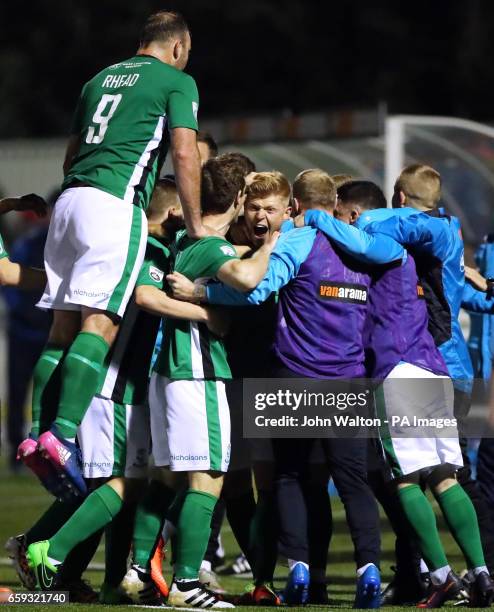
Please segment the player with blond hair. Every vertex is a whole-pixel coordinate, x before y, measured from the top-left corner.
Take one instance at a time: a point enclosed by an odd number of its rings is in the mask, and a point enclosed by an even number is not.
[[[334,182],[337,189],[344,184],[354,179],[354,177],[348,174],[335,174],[337,175],[332,175],[333,182]]]
[[[224,384],[231,376],[222,339],[211,333],[200,323],[167,320],[161,352],[155,365],[150,387],[151,422],[155,465],[176,472],[185,472],[188,477],[188,487],[181,499],[181,508],[176,526],[177,538],[175,573],[168,600],[170,605],[196,607],[231,607],[201,585],[198,579],[200,566],[203,559],[210,533],[211,516],[221,491],[224,473],[228,468],[230,452],[230,419]],[[245,198],[245,166],[241,154],[228,154],[209,159],[203,166],[201,201],[204,223],[216,230],[217,235],[197,240],[190,239],[184,231],[178,233],[172,249],[175,253],[174,268],[193,281],[217,277],[239,289],[252,289],[264,275],[276,238],[276,234],[249,259],[239,260],[234,248],[224,237],[240,210]],[[141,307],[159,313],[158,302],[151,302],[138,289],[137,299]],[[138,572],[140,568],[132,567],[131,571]]]
[[[470,362],[458,320],[458,314],[464,291],[463,246],[459,221],[436,208],[440,195],[440,175],[430,167],[415,164],[406,168],[397,180],[393,200],[395,211],[387,211],[375,220],[365,203],[354,196],[348,199],[349,206],[342,207],[339,216],[347,222],[359,221],[370,234],[388,235],[406,246],[414,257],[419,280],[428,309],[430,332],[445,362],[454,386],[454,416],[461,422],[471,386]],[[494,597],[494,585],[487,570],[479,533],[479,525],[474,507],[460,484],[465,482],[472,501],[482,510],[481,500],[469,483],[469,471],[462,470],[463,462],[460,449],[439,440],[436,452],[423,450],[420,454],[426,466],[416,462],[414,453],[408,448],[409,457],[398,461],[397,474],[404,479],[399,488],[400,501],[418,537],[422,551],[430,566],[432,583],[431,588],[421,607],[437,607],[461,589],[461,581],[451,570],[433,525],[435,521],[427,500],[414,478],[424,466],[429,471],[428,480],[436,495],[453,535],[460,546],[474,577],[471,593],[472,605],[489,606]],[[406,365],[398,364],[393,376],[406,378],[414,375],[406,372]],[[359,193],[359,181],[342,186],[340,193],[350,191]],[[389,393],[389,403],[393,403],[398,395],[395,385]],[[414,376],[422,378],[429,376],[427,372],[419,376],[424,367],[419,365]],[[446,397],[444,410],[449,414],[448,401]],[[339,241],[340,246],[348,252],[344,241]],[[386,383],[382,391],[386,401]],[[392,382],[386,381],[389,388]],[[434,371],[432,367],[424,369]]]
[[[363,326],[366,314],[366,297],[359,300],[320,299],[320,288],[329,283],[348,288],[348,278],[352,278],[352,287],[364,288],[359,295],[367,295],[370,278],[361,265],[342,258],[324,235],[309,227],[302,227],[282,234],[271,257],[268,272],[256,289],[246,294],[239,293],[223,285],[211,285],[205,288],[195,287],[176,276],[171,282],[176,297],[194,299],[201,298],[213,303],[236,305],[261,304],[274,292],[279,291],[278,320],[275,331],[274,350],[275,365],[272,371],[275,377],[351,378],[364,376]],[[328,451],[335,481],[344,503],[354,542],[357,568],[357,588],[355,607],[377,607],[379,603],[380,582],[379,565],[380,544],[377,506],[366,481],[366,445],[356,441],[331,438]],[[307,463],[313,440],[299,439],[275,439],[274,444],[276,463],[276,487],[280,520],[281,540],[287,543],[292,538],[290,548],[290,573],[285,589],[285,600],[291,604],[305,604],[308,597],[309,578],[306,511],[297,476]],[[348,244],[368,262],[387,263],[403,256],[403,248],[385,237],[379,240],[342,224],[338,225]],[[299,178],[302,183],[312,177],[328,186],[328,193],[321,194],[314,207],[325,208],[334,204],[335,189],[332,180],[323,176],[320,171],[312,171]],[[311,186],[300,184],[300,191],[294,187],[294,197],[301,193],[315,193]],[[257,234],[267,232],[260,222],[253,227]]]
[[[393,206],[397,208],[407,206],[423,212],[430,212],[436,209],[441,196],[441,178],[439,173],[432,167],[419,163],[410,165],[403,169],[395,183],[393,201]]]

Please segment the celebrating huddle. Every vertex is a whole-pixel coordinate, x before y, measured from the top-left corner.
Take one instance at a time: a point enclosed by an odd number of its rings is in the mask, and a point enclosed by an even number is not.
[[[454,418],[467,412],[472,375],[458,318],[460,306],[475,298],[477,311],[494,312],[494,300],[465,283],[462,240],[458,220],[439,209],[441,178],[433,168],[418,164],[405,168],[396,181],[392,209],[375,183],[311,168],[299,173],[292,184],[279,171],[257,172],[250,158],[235,152],[218,155],[210,138],[197,136],[198,93],[193,79],[184,72],[192,44],[187,25],[179,14],[162,11],[147,19],[136,56],[102,70],[84,86],[76,110],[64,166],[63,190],[54,207],[45,252],[45,273],[12,268],[4,283],[28,287],[47,282],[39,306],[55,313],[50,337],[34,371],[31,433],[19,446],[18,456],[57,500],[25,534],[9,539],[8,548],[25,587],[60,590],[81,577],[105,528],[107,553],[101,603],[127,602],[200,608],[317,603],[327,604],[326,563],[332,529],[328,482],[332,477],[344,506],[356,567],[355,608],[376,608],[385,603],[412,603],[430,609],[464,596],[473,606],[487,607],[494,601],[492,527],[479,519],[478,496],[472,502],[464,483],[472,481],[456,429],[450,437],[403,435],[390,419],[373,440],[355,437],[245,439],[242,434],[242,378],[372,379],[374,409],[384,420],[396,414]],[[220,497],[238,543],[253,570],[253,588],[237,599],[214,592],[201,574],[215,510]],[[402,545],[394,587],[381,594],[379,500]],[[429,486],[470,571],[470,583],[461,580],[448,563],[437,529],[434,512],[424,490]],[[165,541],[172,540],[174,576],[169,589],[155,563]],[[289,575],[284,591],[277,593],[272,583],[279,550],[288,559]],[[158,178],[169,146],[175,175]],[[11,264],[0,242],[0,271]]]

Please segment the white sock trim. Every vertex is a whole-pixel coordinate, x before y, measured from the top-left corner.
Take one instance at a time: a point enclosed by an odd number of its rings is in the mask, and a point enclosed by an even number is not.
[[[56,559],[52,558],[48,556],[47,558],[51,565],[52,564],[53,566],[57,566],[61,564],[62,562]]]
[[[443,567],[438,569],[431,572],[430,573],[431,580],[434,585],[440,585],[446,582],[448,574],[451,570],[451,566],[447,565]]]

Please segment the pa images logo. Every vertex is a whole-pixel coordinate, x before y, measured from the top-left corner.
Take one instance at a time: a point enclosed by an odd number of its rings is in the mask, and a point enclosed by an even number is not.
[[[164,272],[161,270],[153,266],[150,266],[149,270],[149,274],[152,280],[156,282],[160,282],[163,280],[164,276]]]

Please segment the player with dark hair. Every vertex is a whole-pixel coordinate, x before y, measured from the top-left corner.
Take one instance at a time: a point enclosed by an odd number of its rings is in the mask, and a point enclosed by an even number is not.
[[[376,272],[370,290],[370,313],[366,337],[368,366],[373,377],[384,382],[376,390],[377,409],[385,424],[380,432],[384,449],[403,509],[414,530],[426,562],[431,572],[431,590],[419,607],[436,608],[461,591],[463,585],[449,565],[439,538],[434,513],[420,486],[423,481],[433,491],[452,534],[460,547],[476,579],[472,593],[472,604],[489,606],[494,596],[494,587],[485,564],[476,513],[469,497],[456,480],[456,472],[463,464],[456,426],[441,436],[424,435],[419,427],[410,427],[408,436],[403,437],[400,428],[392,425],[391,416],[402,416],[414,421],[414,416],[430,418],[450,418],[454,424],[453,389],[446,366],[428,330],[429,318],[422,287],[417,288],[418,279],[413,257],[409,254],[403,264]],[[406,243],[419,244],[417,237],[422,231],[430,241],[433,229],[426,230],[427,222],[414,220],[413,216],[401,217],[394,210],[385,208],[386,202],[381,190],[368,181],[353,181],[340,187],[336,211],[339,221],[351,223],[376,234],[382,231]],[[338,235],[337,221],[318,212],[311,212],[305,215],[306,222],[324,231],[347,252],[352,252]],[[405,379],[419,379],[422,384],[418,385]]]
[[[150,440],[149,413],[147,397],[150,364],[160,319],[138,308],[143,294],[150,304],[158,294],[160,313],[169,317],[181,317],[205,324],[216,334],[222,334],[223,321],[214,311],[171,299],[161,291],[154,291],[164,287],[170,252],[164,242],[149,236],[144,264],[138,278],[136,292],[139,297],[131,299],[124,315],[118,336],[105,363],[99,389],[92,401],[78,430],[78,439],[81,447],[85,478],[91,482],[93,491],[78,508],[68,504],[62,509],[58,501],[53,504],[39,522],[50,539],[40,541],[42,527],[34,526],[26,535],[27,557],[41,589],[52,583],[64,584],[64,578],[70,570],[70,560],[66,567],[65,560],[74,548],[106,527],[107,564],[100,598],[103,603],[116,603],[122,599],[122,591],[118,587],[127,570],[127,559],[132,531],[132,508],[142,490],[147,471]],[[138,559],[151,557],[155,540],[146,539],[146,530],[150,520],[159,527],[174,493],[157,487],[151,482],[147,496],[155,494],[155,509],[150,509],[147,503],[140,504],[137,511],[134,544]],[[145,586],[146,595],[131,589],[132,585],[124,585],[138,603],[160,603],[161,597],[148,575]],[[175,203],[169,201],[162,222],[164,233],[170,228],[169,211],[179,212]],[[161,211],[161,190],[157,188],[150,204],[151,213]]]
[[[164,339],[150,384],[151,423],[155,466],[163,468],[169,466],[172,472],[186,472],[188,477],[188,487],[176,501],[176,518],[177,539],[175,573],[168,600],[170,605],[197,607],[232,607],[221,601],[197,580],[209,537],[211,517],[222,487],[223,474],[228,468],[230,449],[230,421],[224,381],[231,377],[223,341],[199,323],[166,320]],[[239,154],[229,154],[211,158],[202,168],[201,205],[205,224],[217,231],[217,235],[198,240],[189,239],[184,231],[178,233],[172,249],[175,254],[174,267],[192,279],[220,278],[238,288],[253,288],[264,274],[276,236],[247,261],[238,259],[235,248],[223,238],[243,205],[245,180],[245,157]],[[138,305],[160,315],[161,291],[139,288],[136,295]],[[138,576],[141,568],[133,565],[126,579],[131,571]]]
[[[202,163],[205,163],[209,158],[214,157],[218,155],[218,146],[212,135],[209,132],[200,130],[197,135],[197,141],[199,152],[201,159]]]
[[[363,336],[366,308],[366,298],[354,304],[346,301],[318,299],[321,282],[326,281],[347,285],[348,276],[365,288],[370,285],[370,277],[359,264],[342,257],[323,234],[307,227],[283,233],[273,253],[267,274],[256,289],[246,294],[241,294],[223,286],[194,287],[182,277],[174,273],[170,279],[175,295],[183,299],[207,298],[209,302],[235,305],[258,304],[266,300],[273,291],[279,290],[278,322],[275,333],[274,352],[277,364],[273,374],[284,377],[291,376],[315,378],[361,377],[365,375]],[[358,578],[355,607],[378,607],[380,586],[379,564],[380,546],[377,506],[366,481],[366,445],[364,440],[325,440],[332,474],[344,504],[354,543]],[[310,440],[292,439],[290,444],[283,444],[288,440],[276,440],[275,449],[281,536],[293,552],[290,575],[285,590],[286,601],[293,604],[307,602],[309,582],[305,501],[298,485],[300,471],[306,466],[312,444]],[[403,248],[388,238],[378,239],[340,223],[348,244],[368,262],[387,263],[403,257]],[[322,178],[318,172],[312,176],[318,183]],[[329,178],[329,183],[335,195],[334,185]],[[311,180],[310,173],[305,180]]]
[[[141,34],[139,48],[133,57],[105,68],[84,85],[75,112],[64,164],[63,190],[54,208],[45,251],[45,265],[48,283],[38,306],[54,310],[54,320],[47,345],[34,370],[33,422],[30,437],[19,446],[19,456],[36,472],[43,471],[48,460],[77,494],[84,495],[87,487],[81,475],[75,438],[77,429],[96,391],[103,362],[117,334],[119,323],[132,292],[143,260],[147,235],[146,210],[156,180],[170,144],[177,186],[187,228],[192,238],[207,235],[200,218],[200,161],[196,142],[198,94],[194,80],[184,72],[191,47],[190,33],[182,16],[174,12],[161,11],[148,17]],[[39,398],[53,385],[60,386],[55,420],[49,431],[41,431]]]

